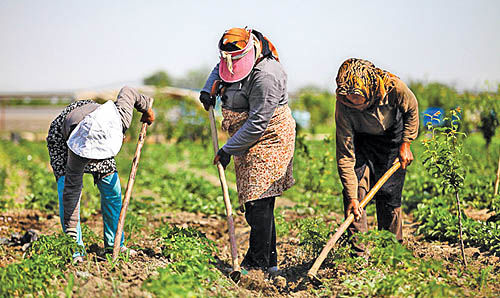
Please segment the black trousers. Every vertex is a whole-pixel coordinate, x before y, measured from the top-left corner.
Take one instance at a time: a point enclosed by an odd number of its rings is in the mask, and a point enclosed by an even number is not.
[[[249,248],[241,265],[244,267],[256,267],[266,269],[270,267],[277,266],[276,237],[274,214],[275,197],[269,197],[245,203],[245,216],[247,223],[251,226]]]

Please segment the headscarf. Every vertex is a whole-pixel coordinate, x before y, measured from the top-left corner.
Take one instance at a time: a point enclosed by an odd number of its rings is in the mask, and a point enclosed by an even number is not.
[[[219,50],[229,52],[244,49],[249,41],[252,33],[256,37],[260,45],[261,53],[262,57],[271,57],[279,61],[279,57],[277,51],[275,47],[270,41],[267,37],[263,36],[263,34],[256,30],[253,30],[245,28],[232,28],[225,31],[219,42]]]
[[[351,94],[355,94],[363,96],[370,104],[381,101],[394,87],[395,83],[394,78],[398,78],[394,74],[376,67],[371,61],[355,58],[350,58],[343,62],[339,69],[336,79],[337,87],[336,92],[338,100],[348,106],[354,105],[347,99],[346,95]]]
[[[255,30],[248,29],[246,28],[232,28],[225,31],[219,42],[219,48],[221,55],[225,60],[230,71],[232,72],[232,61],[240,58],[231,55],[231,52],[242,50],[246,48],[249,42],[253,42],[256,49],[256,59],[260,59],[266,57],[271,57],[279,62],[279,57],[276,48],[269,40],[269,39],[259,32]],[[244,56],[248,51],[241,55],[240,53],[239,56]]]

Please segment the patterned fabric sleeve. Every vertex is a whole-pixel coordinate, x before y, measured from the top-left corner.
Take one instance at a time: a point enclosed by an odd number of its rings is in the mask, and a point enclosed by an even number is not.
[[[49,128],[48,135],[46,139],[50,159],[50,163],[57,181],[60,177],[65,175],[65,171],[67,160],[68,148],[62,132],[62,127],[67,115],[73,110],[82,106],[94,102],[91,100],[83,100],[79,101],[76,101],[67,106],[52,122]],[[107,174],[116,172],[116,163],[113,157],[105,160],[94,160],[88,163],[84,170],[85,173],[90,173],[94,175],[95,180],[98,180]]]

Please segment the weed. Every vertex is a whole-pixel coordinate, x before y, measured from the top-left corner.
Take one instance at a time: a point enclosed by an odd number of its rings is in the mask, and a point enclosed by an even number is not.
[[[71,298],[73,294],[73,289],[75,284],[74,279],[75,281],[75,277],[74,274],[70,274],[68,278],[67,279],[67,284],[64,288],[64,292],[66,297]]]
[[[126,237],[125,241],[127,242],[131,240],[130,239],[134,238],[139,231],[144,228],[146,222],[146,218],[144,216],[130,212],[126,217],[126,220],[124,225],[124,229]]]
[[[88,225],[82,223],[81,225],[82,231],[82,238],[84,243],[91,244],[102,242],[102,240],[94,231],[90,229]]]

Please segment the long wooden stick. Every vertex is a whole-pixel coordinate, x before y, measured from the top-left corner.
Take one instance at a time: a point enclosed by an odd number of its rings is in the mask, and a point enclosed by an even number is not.
[[[500,178],[500,156],[499,156],[497,172],[496,177],[494,188],[494,195],[495,197],[498,193]]]
[[[228,226],[230,243],[232,260],[232,271],[229,276],[236,282],[238,282],[241,276],[239,263],[238,258],[238,254],[236,242],[235,233],[234,223],[232,215],[232,208],[227,185],[224,169],[221,163],[217,161],[217,167],[223,195],[226,211]],[[213,106],[210,106],[209,113],[210,125],[214,152],[216,155],[219,149],[217,131]]]
[[[455,193],[456,197],[457,209],[457,213],[459,224],[459,231],[461,254],[462,254],[463,262],[465,269],[467,266],[467,260],[465,255],[463,239],[463,233],[461,215],[461,211],[460,200],[459,195],[457,190]]]
[[[142,148],[144,143],[148,124],[147,123],[143,123],[141,128],[135,153],[132,164],[132,166],[126,188],[125,195],[120,213],[119,220],[116,232],[114,241],[113,254],[112,258],[114,262],[119,255],[120,249],[121,239],[123,231],[126,214],[132,191],[133,185],[135,181],[136,174],[140,157]],[[152,102],[151,100],[150,106],[152,106]]]
[[[354,220],[354,215],[352,212],[345,220],[337,230],[335,234],[331,237],[312,266],[308,272],[308,276],[309,278],[317,280],[316,274],[324,260],[325,260],[329,252],[341,236],[352,223]],[[382,186],[399,168],[401,164],[398,160],[383,176],[382,176],[365,197],[360,203],[360,207],[364,208],[370,201]]]

